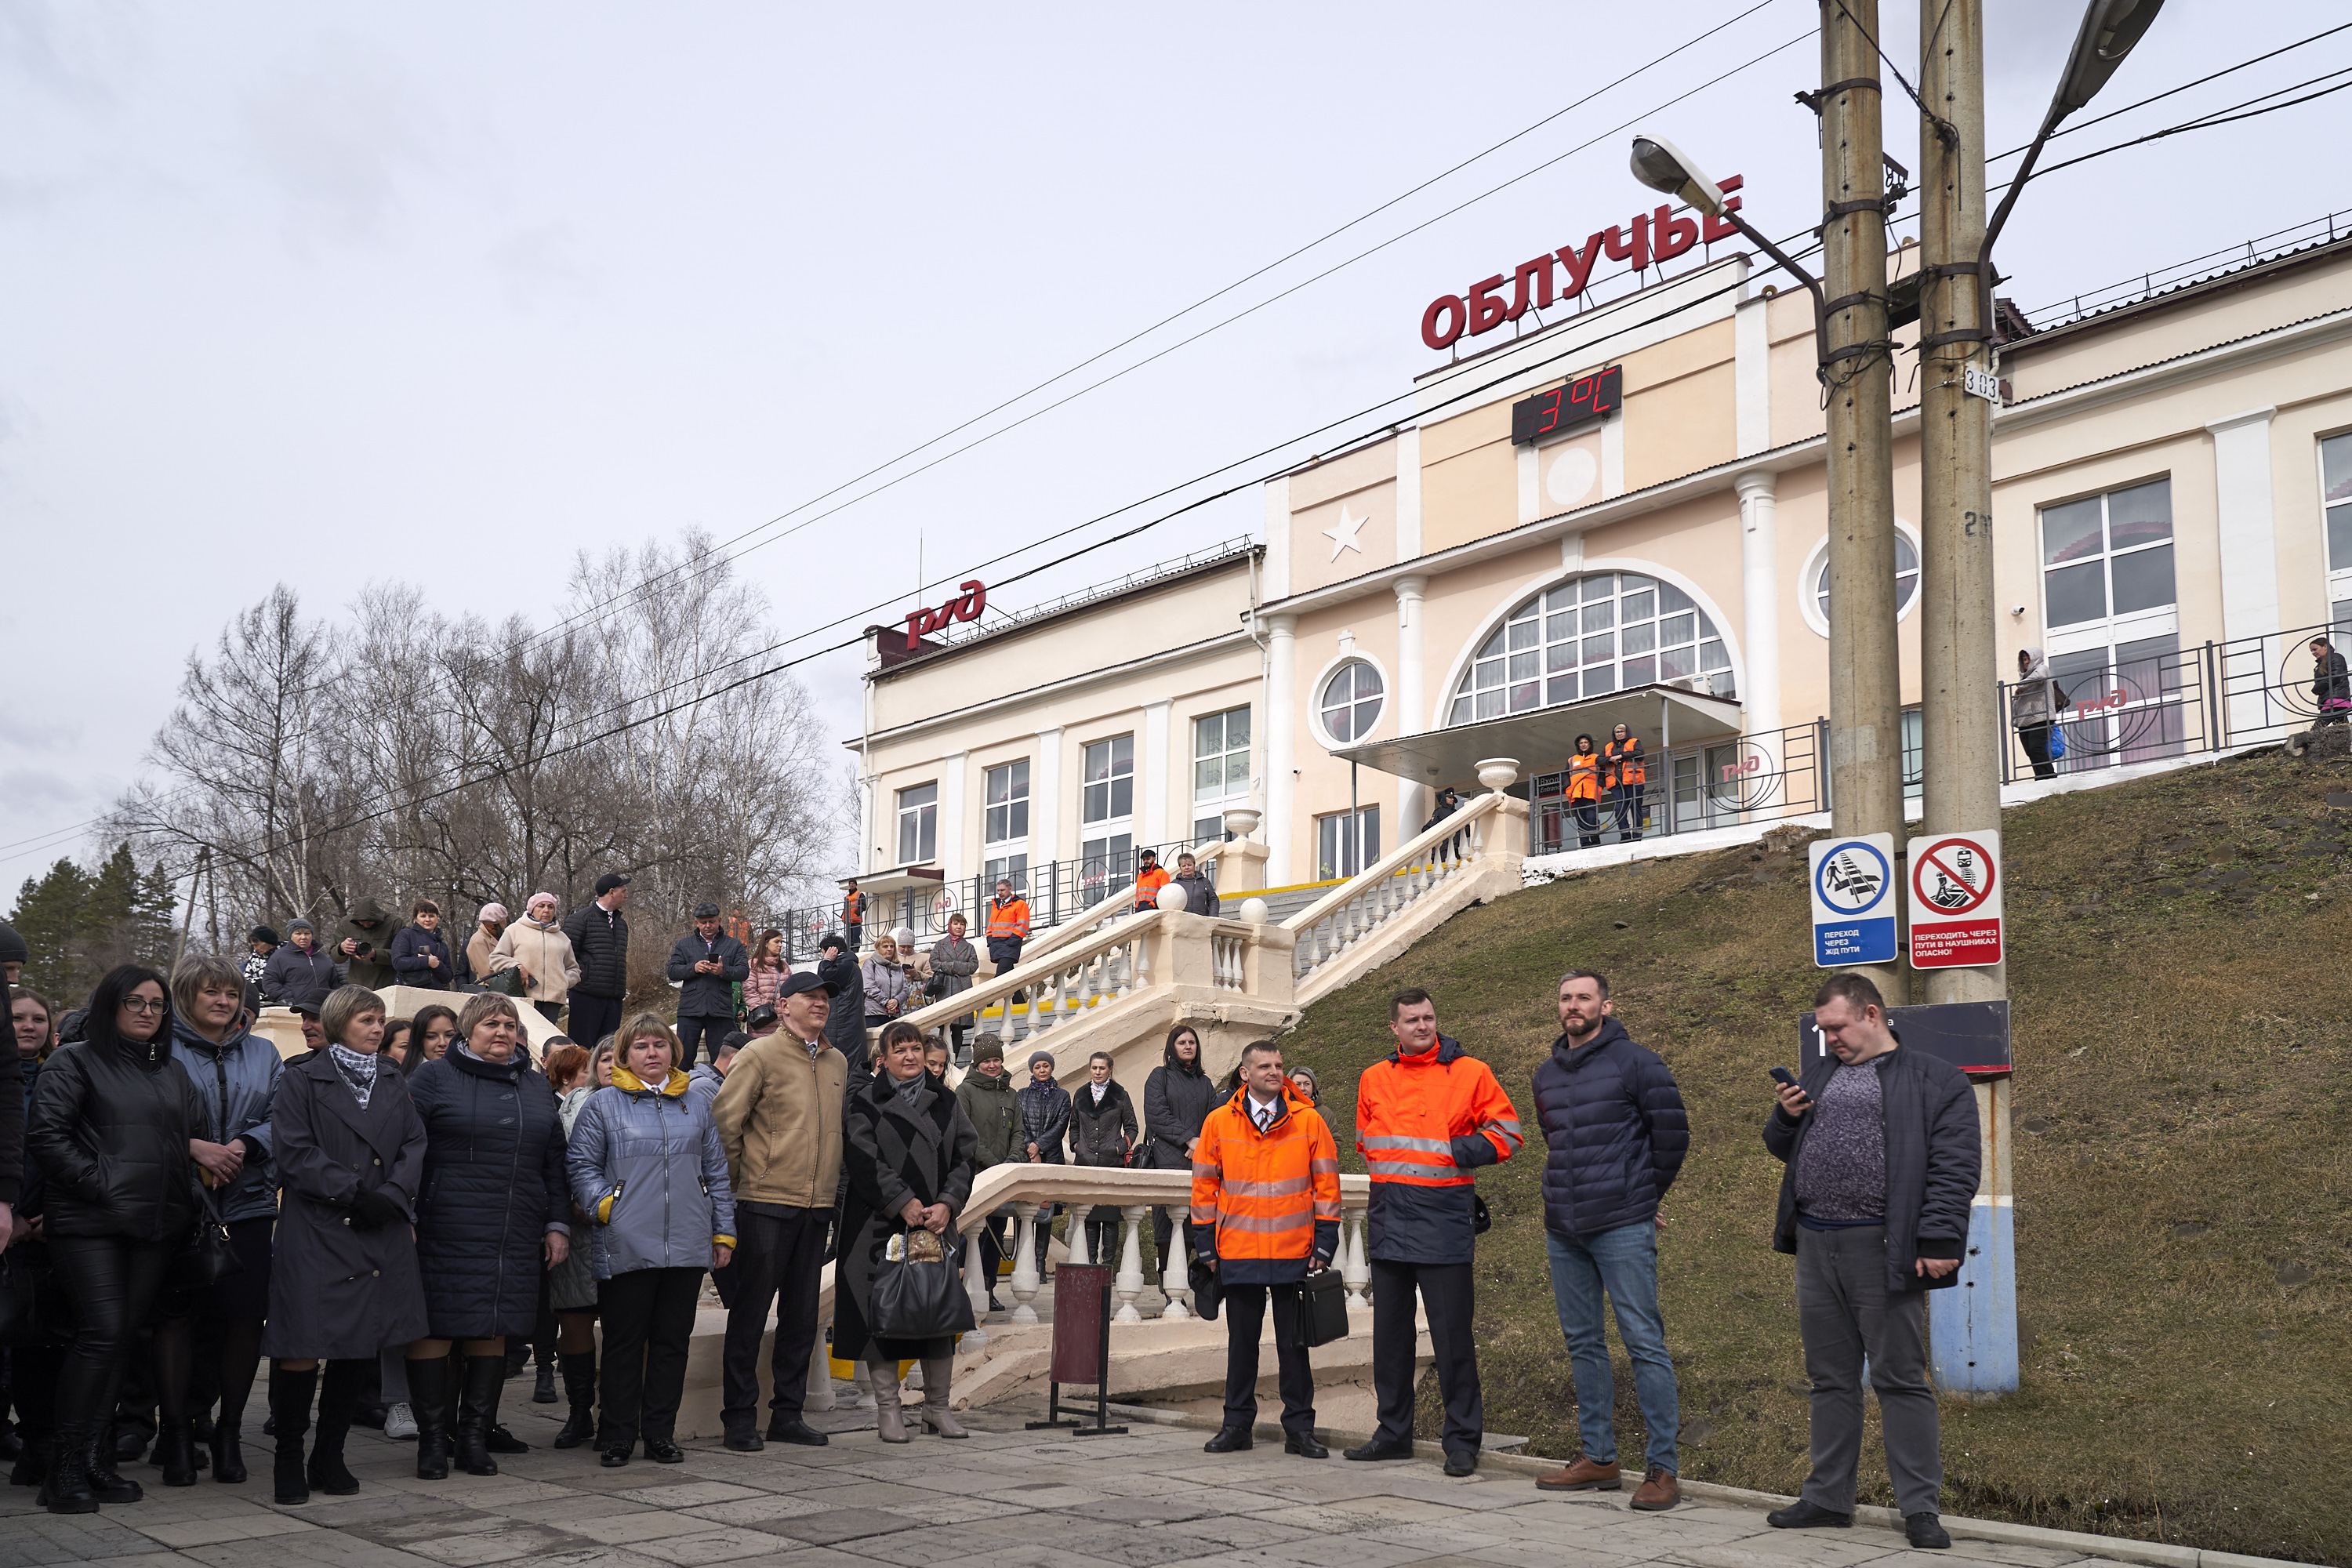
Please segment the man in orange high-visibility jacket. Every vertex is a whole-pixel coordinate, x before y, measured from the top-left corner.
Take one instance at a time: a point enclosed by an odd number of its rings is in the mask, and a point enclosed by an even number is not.
[[[1489,1068],[1438,1032],[1434,1005],[1427,993],[1415,987],[1392,997],[1391,1026],[1397,1050],[1362,1073],[1357,1098],[1357,1142],[1371,1181],[1368,1226],[1374,1302],[1373,1369],[1380,1426],[1369,1443],[1346,1452],[1349,1459],[1411,1458],[1414,1415],[1416,1289],[1426,1312],[1445,1418],[1443,1439],[1447,1475],[1465,1476],[1475,1470],[1483,1436],[1483,1409],[1473,1337],[1474,1168],[1510,1158],[1524,1142],[1517,1111]]]
[[[845,892],[840,910],[843,931],[848,951],[853,953],[858,952],[862,945],[862,931],[867,897],[860,891],[855,878],[845,881]]]
[[[1203,1449],[1215,1454],[1252,1447],[1261,1335],[1268,1298],[1272,1298],[1286,1452],[1313,1458],[1328,1458],[1328,1449],[1315,1437],[1312,1375],[1307,1349],[1298,1342],[1299,1284],[1310,1270],[1323,1268],[1338,1249],[1340,1196],[1336,1142],[1318,1113],[1286,1078],[1279,1045],[1261,1040],[1244,1047],[1240,1067],[1243,1088],[1206,1117],[1195,1146],[1189,1237],[1201,1262],[1216,1272],[1228,1330],[1228,1363],[1223,1426]]]
[[[1604,786],[1612,804],[1620,842],[1640,842],[1644,815],[1643,796],[1646,780],[1645,756],[1642,744],[1624,723],[1615,725],[1612,739],[1604,748]]]
[[[1145,910],[1156,908],[1159,891],[1171,880],[1171,874],[1157,862],[1156,851],[1148,848],[1140,852],[1138,874],[1135,884],[1135,910]]]
[[[989,907],[985,936],[989,954],[997,973],[1001,974],[1018,965],[1023,945],[1031,934],[1031,912],[1026,900],[1016,896],[1010,879],[999,879],[993,900]]]

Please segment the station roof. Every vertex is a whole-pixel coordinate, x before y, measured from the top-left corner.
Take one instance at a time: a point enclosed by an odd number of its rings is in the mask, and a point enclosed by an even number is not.
[[[1473,787],[1478,762],[1498,758],[1517,759],[1523,777],[1564,767],[1578,735],[1591,733],[1597,747],[1604,744],[1621,721],[1653,752],[1663,752],[1669,746],[1735,738],[1743,731],[1738,701],[1654,683],[1559,706],[1334,750],[1332,756],[1424,784]]]

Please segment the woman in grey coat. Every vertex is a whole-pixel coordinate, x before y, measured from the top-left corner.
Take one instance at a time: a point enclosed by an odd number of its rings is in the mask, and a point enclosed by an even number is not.
[[[947,935],[935,942],[929,952],[935,994],[941,1000],[970,991],[973,984],[979,960],[977,952],[966,936],[968,924],[961,913],[950,917]],[[950,1020],[948,1027],[954,1044],[954,1058],[958,1062],[967,1061],[965,1037],[974,1020],[974,1015],[967,1012]]]
[[[735,1244],[733,1203],[722,1142],[701,1097],[688,1094],[688,1075],[676,1068],[678,1042],[658,1015],[641,1012],[620,1031],[611,1085],[593,1094],[574,1124],[566,1157],[572,1200],[591,1216],[591,1255],[604,1335],[600,1449],[606,1468],[627,1465],[641,1435],[646,1458],[669,1465],[684,1461],[674,1436],[704,1269],[728,1267]]]
[[[271,1167],[280,1193],[262,1352],[272,1358],[269,1400],[278,1449],[274,1483],[278,1502],[304,1502],[312,1486],[336,1496],[356,1492],[359,1484],[342,1463],[341,1448],[371,1365],[382,1347],[422,1337],[427,1322],[412,1230],[425,1153],[425,1133],[399,1068],[377,1054],[384,1024],[383,1002],[371,990],[352,984],[334,991],[320,1012],[328,1046],[285,1067],[271,1111]],[[313,1450],[306,1472],[301,1448],[315,1394],[321,1394]],[[425,1404],[425,1377],[411,1364],[412,1398]],[[327,1362],[324,1391],[318,1368]]]
[[[1193,1146],[1208,1113],[1218,1102],[1217,1093],[1202,1063],[1199,1036],[1193,1026],[1181,1024],[1171,1029],[1163,1047],[1163,1063],[1149,1074],[1142,1092],[1146,1142],[1139,1164],[1149,1169],[1190,1171]],[[1170,1257],[1176,1223],[1164,1205],[1153,1210],[1153,1233],[1157,1267],[1164,1270]]]
[[[975,1171],[978,1135],[954,1096],[937,1085],[924,1068],[925,1039],[911,1025],[887,1030],[878,1069],[871,1082],[850,1094],[846,1111],[844,1162],[848,1182],[836,1267],[835,1354],[866,1363],[877,1400],[877,1432],[884,1442],[908,1442],[900,1411],[897,1363],[908,1358],[921,1362],[927,1402],[919,1419],[944,1437],[969,1436],[949,1411],[954,1336],[903,1341],[880,1337],[870,1330],[873,1274],[892,1237],[926,1229],[952,1247],[956,1218],[970,1195]]]

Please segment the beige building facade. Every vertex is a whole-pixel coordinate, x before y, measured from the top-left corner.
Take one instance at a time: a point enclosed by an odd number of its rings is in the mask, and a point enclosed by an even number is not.
[[[1823,425],[1810,301],[1729,256],[1420,376],[1412,421],[1266,481],[1262,534],[1045,610],[906,650],[898,628],[870,632],[866,732],[851,740],[865,784],[864,875],[914,912],[974,907],[998,874],[1014,875],[1037,904],[1076,905],[1131,878],[1136,851],[1244,833],[1265,847],[1245,875],[1280,888],[1350,875],[1422,828],[1439,786],[1474,790],[1478,762],[1508,758],[1538,806],[1535,849],[1570,852],[1613,823],[1580,824],[1560,794],[1574,740],[1626,722],[1650,753],[1633,831],[1678,832],[1822,808],[1828,682]],[[2310,632],[2352,618],[2352,240],[2272,258],[2037,332],[2010,315],[1992,458],[2002,679],[2021,647],[2045,648],[2071,703],[2061,723],[2072,771],[2244,740],[2309,720]],[[1898,352],[1895,426],[1900,644],[1906,703],[1918,700],[1918,356]],[[1538,436],[1514,408],[1612,370],[1605,411]],[[2035,776],[2014,740],[2004,779]]]

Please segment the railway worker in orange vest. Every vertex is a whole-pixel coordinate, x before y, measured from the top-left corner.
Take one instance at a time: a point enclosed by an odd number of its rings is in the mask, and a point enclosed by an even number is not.
[[[1618,723],[1604,751],[1604,783],[1613,805],[1614,818],[1620,843],[1641,841],[1644,816],[1645,754],[1639,740],[1632,735],[1629,725]]]
[[[1026,900],[1016,896],[1010,879],[999,879],[994,898],[989,907],[985,936],[989,953],[997,973],[1002,974],[1017,966],[1024,943],[1031,934],[1031,911]]]
[[[1260,1040],[1244,1047],[1240,1063],[1241,1089],[1206,1117],[1192,1154],[1192,1191],[1188,1234],[1200,1262],[1216,1273],[1229,1334],[1223,1424],[1203,1450],[1221,1454],[1252,1447],[1261,1335],[1269,1295],[1272,1300],[1286,1453],[1321,1459],[1328,1450],[1315,1436],[1312,1376],[1307,1350],[1298,1342],[1299,1285],[1309,1271],[1324,1268],[1338,1250],[1340,1197],[1336,1142],[1322,1117],[1286,1078],[1280,1046]]]
[[[1580,734],[1575,741],[1575,752],[1570,761],[1567,796],[1578,825],[1580,847],[1591,847],[1601,844],[1599,805],[1601,794],[1601,756],[1595,751],[1591,734]]]
[[[845,894],[841,906],[841,919],[845,939],[849,952],[854,954],[861,951],[863,924],[866,900],[854,878],[845,882]]]
[[[1373,1369],[1380,1426],[1367,1445],[1345,1451],[1349,1460],[1410,1459],[1415,1413],[1415,1292],[1425,1308],[1444,1414],[1445,1474],[1461,1477],[1475,1471],[1483,1436],[1483,1410],[1473,1335],[1473,1255],[1481,1206],[1475,1191],[1474,1168],[1510,1158],[1524,1142],[1517,1113],[1490,1068],[1438,1032],[1434,1005],[1427,992],[1414,987],[1392,997],[1391,1026],[1397,1049],[1361,1075],[1357,1098],[1357,1142],[1371,1181],[1368,1226],[1374,1301]]]
[[[1135,909],[1140,911],[1155,908],[1159,892],[1171,879],[1171,874],[1157,862],[1156,851],[1147,848],[1140,852],[1139,870],[1135,885]]]

